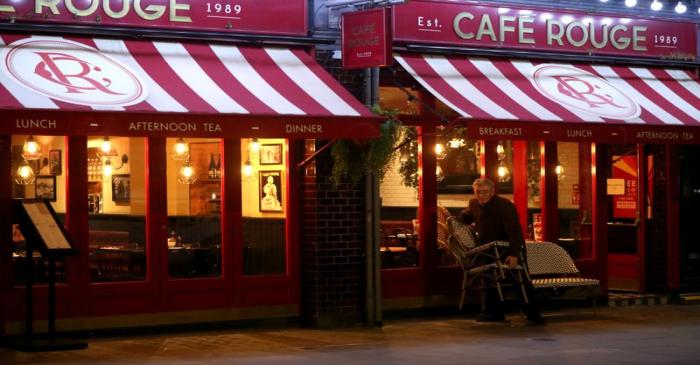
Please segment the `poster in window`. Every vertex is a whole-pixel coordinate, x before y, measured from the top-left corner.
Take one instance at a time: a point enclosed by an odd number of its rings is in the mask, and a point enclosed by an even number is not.
[[[260,148],[260,165],[267,165],[282,164],[282,144],[263,144]]]
[[[259,171],[260,197],[260,212],[282,212],[282,198],[281,171]]]
[[[130,175],[126,174],[120,175],[112,175],[112,200],[115,202],[130,202]]]
[[[626,218],[633,219],[637,217],[637,156],[613,156],[612,179],[624,179],[624,194],[613,196],[613,218]]]
[[[35,180],[35,197],[38,199],[47,199],[50,201],[56,201],[56,176],[37,176]]]

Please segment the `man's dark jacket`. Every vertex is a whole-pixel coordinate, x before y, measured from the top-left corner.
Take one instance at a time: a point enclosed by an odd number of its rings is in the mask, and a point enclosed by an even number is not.
[[[477,199],[471,199],[467,208],[461,212],[458,219],[463,222],[469,224],[474,222],[480,245],[496,240],[509,242],[510,244],[508,255],[519,257],[521,249],[524,245],[524,240],[516,209],[514,205],[510,200],[494,195],[482,208]]]

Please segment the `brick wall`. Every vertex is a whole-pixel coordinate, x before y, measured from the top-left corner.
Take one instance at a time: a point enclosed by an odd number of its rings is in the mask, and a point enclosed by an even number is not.
[[[332,165],[332,159],[328,149],[315,158],[305,169],[302,175],[301,198],[301,268],[302,322],[308,326],[326,328],[360,324],[363,320],[365,293],[365,226],[364,221],[365,199],[364,184],[343,183],[336,187],[329,181]],[[326,142],[315,142],[307,140],[305,151],[307,157]]]
[[[650,154],[654,156],[654,183],[653,192],[654,196],[653,201],[652,219],[647,220],[646,230],[647,246],[647,291],[664,293],[667,289],[667,247],[668,243],[667,236],[667,198],[666,194],[667,184],[667,180],[665,174],[667,157],[664,146],[656,145],[646,147],[646,154]]]

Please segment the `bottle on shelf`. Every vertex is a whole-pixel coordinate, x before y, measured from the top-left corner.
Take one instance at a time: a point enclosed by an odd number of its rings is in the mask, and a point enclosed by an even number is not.
[[[219,154],[218,157],[215,169],[215,178],[218,179],[221,177],[221,154]]]
[[[208,178],[212,179],[215,178],[215,174],[216,166],[214,159],[214,154],[210,154],[210,160],[208,168]]]

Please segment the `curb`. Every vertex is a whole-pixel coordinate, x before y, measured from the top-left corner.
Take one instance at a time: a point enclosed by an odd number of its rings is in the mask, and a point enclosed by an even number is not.
[[[668,299],[666,296],[648,295],[640,296],[637,295],[633,296],[626,296],[619,298],[609,298],[608,303],[608,307],[640,306],[645,305],[663,305],[668,304]]]

